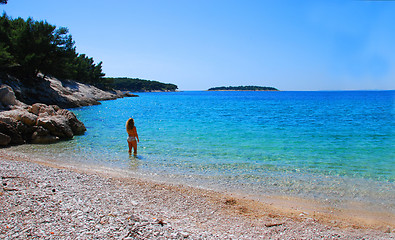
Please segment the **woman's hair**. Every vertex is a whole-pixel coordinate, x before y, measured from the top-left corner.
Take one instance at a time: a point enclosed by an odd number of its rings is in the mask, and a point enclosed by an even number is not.
[[[129,118],[126,123],[126,129],[128,130],[132,130],[134,127],[134,122],[133,118]]]

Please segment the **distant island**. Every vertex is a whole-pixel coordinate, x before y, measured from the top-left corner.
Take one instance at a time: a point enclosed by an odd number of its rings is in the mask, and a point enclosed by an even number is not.
[[[101,78],[100,81],[96,84],[99,88],[108,90],[113,89],[124,91],[137,92],[151,92],[155,91],[172,92],[177,90],[178,86],[174,84],[158,82],[158,81],[147,80],[136,78],[119,77],[117,78]]]
[[[279,91],[279,90],[273,87],[252,86],[229,86],[227,87],[224,86],[220,87],[216,87],[208,89],[208,91]]]

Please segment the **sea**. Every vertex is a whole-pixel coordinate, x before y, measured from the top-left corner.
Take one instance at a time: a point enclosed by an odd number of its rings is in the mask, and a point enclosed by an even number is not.
[[[49,145],[26,145],[11,147],[12,151],[51,161],[112,168],[172,183],[180,183],[192,186],[228,192],[235,192],[252,196],[287,196],[337,204],[360,203],[375,211],[395,213],[395,91],[205,91],[138,93],[139,97],[103,101],[98,105],[71,109],[86,126],[86,133],[71,140]],[[140,140],[137,157],[129,156],[125,123],[129,117],[134,118]]]

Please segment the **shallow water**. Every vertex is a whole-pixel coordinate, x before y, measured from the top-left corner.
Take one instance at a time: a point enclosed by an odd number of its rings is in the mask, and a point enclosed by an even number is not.
[[[121,168],[177,182],[230,191],[241,191],[247,194],[287,195],[341,203],[352,201],[365,203],[379,210],[395,212],[395,150],[394,120],[395,108],[395,91],[343,91],[339,92],[188,92],[166,93],[140,93],[140,98],[126,98],[102,102],[102,105],[71,109],[87,127],[86,135],[76,137],[72,140],[50,145],[23,145],[11,149],[44,158]],[[125,124],[128,117],[133,117],[141,140],[138,158],[128,157]]]

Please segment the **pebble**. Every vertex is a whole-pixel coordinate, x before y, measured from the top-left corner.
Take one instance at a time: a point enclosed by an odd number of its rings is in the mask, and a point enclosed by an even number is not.
[[[296,239],[331,239],[335,236],[346,236],[350,239],[386,239],[395,238],[389,227],[386,233],[373,230],[361,231],[350,231],[320,224],[314,221],[302,219],[298,221],[289,220],[283,225],[269,228],[265,227],[265,219],[248,218],[237,211],[229,215],[229,205],[222,206],[227,211],[221,211],[221,205],[208,201],[206,197],[188,190],[183,191],[173,190],[169,187],[152,188],[150,184],[143,181],[131,183],[121,183],[115,177],[107,178],[94,174],[80,173],[65,169],[60,170],[26,161],[14,161],[0,149],[0,176],[15,176],[21,178],[14,178],[0,179],[1,186],[18,189],[17,191],[5,191],[0,188],[0,239]],[[305,211],[301,215],[309,215]]]

